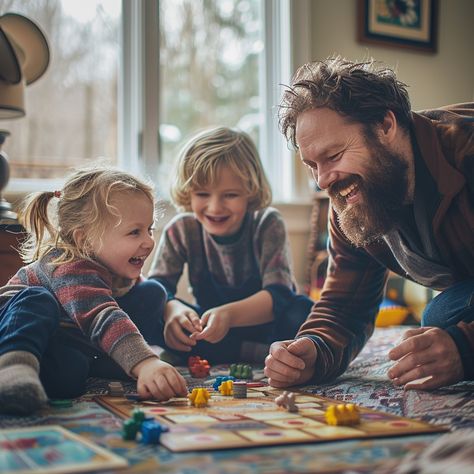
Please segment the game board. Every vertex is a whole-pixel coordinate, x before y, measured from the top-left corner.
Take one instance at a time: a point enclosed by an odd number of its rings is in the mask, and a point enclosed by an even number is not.
[[[145,415],[169,426],[170,431],[161,435],[161,444],[174,452],[210,450],[304,443],[315,443],[338,440],[357,439],[432,433],[447,431],[445,427],[431,425],[425,422],[404,418],[379,411],[360,407],[360,423],[354,426],[329,426],[325,421],[324,412],[330,406],[341,402],[302,392],[296,392],[297,413],[290,413],[283,408],[276,406],[274,400],[282,391],[265,385],[261,387],[249,388],[247,399],[235,399],[231,396],[223,396],[218,392],[212,390],[208,406],[203,408],[192,407],[187,398],[175,398],[165,402],[142,401],[134,402],[122,397],[99,396],[96,401],[122,418],[128,418],[136,407],[142,409]]]
[[[95,445],[85,438],[59,426],[49,425],[14,429],[0,430],[0,472],[5,473],[26,474],[34,472],[36,474],[71,473],[84,472],[123,468],[128,464],[125,459]]]

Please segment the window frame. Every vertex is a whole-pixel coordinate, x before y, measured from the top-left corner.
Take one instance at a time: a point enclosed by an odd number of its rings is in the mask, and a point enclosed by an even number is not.
[[[132,172],[145,174],[156,182],[158,177],[160,157],[159,142],[160,109],[159,86],[159,0],[141,0],[136,1],[122,0],[121,31],[121,52],[119,60],[118,95],[118,165]],[[278,105],[285,85],[289,84],[292,74],[298,65],[308,61],[310,57],[310,0],[262,0],[265,46],[263,50],[261,60],[264,65],[259,76],[261,107],[264,117],[260,137],[259,152],[273,190],[275,202],[295,202],[301,194],[297,190],[301,188],[301,180],[296,169],[294,155],[278,128]],[[55,189],[61,186],[63,179],[29,179],[11,178],[8,187],[8,194],[18,194],[47,189]]]

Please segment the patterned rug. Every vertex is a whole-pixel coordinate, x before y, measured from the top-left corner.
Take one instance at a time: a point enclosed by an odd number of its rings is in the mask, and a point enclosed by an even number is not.
[[[59,424],[126,458],[130,466],[126,472],[137,473],[149,472],[198,474],[229,473],[293,473],[314,472],[363,473],[374,472],[378,466],[401,459],[408,453],[418,453],[434,441],[438,435],[426,435],[375,440],[349,441],[316,445],[299,445],[193,453],[172,453],[160,446],[149,446],[122,440],[120,434],[122,421],[95,403],[92,399],[96,394],[106,394],[108,380],[90,379],[88,394],[75,401],[72,408],[50,408],[35,417],[0,417],[0,428],[51,424]],[[388,380],[386,374],[391,364],[386,355],[399,339],[405,328],[378,329],[365,348],[346,373],[333,383],[321,386],[305,386],[304,390],[346,402],[353,402],[367,407],[438,424],[447,424],[453,431],[462,428],[474,429],[474,382],[465,382],[432,392],[408,391],[394,387]],[[216,375],[229,373],[226,366],[212,367],[211,377],[204,382],[210,384]],[[196,383],[196,379],[190,379],[185,368],[179,369],[187,377],[191,386]],[[124,385],[129,393],[136,389],[132,382]]]

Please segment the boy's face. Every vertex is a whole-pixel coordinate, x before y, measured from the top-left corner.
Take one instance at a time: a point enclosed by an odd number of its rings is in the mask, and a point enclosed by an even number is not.
[[[153,231],[154,215],[153,204],[143,192],[131,192],[112,198],[111,203],[116,208],[120,215],[120,219],[112,216],[103,236],[101,245],[97,243],[94,249],[95,258],[115,274],[125,278],[135,279],[139,277],[145,260],[150,254],[154,247]]]
[[[198,220],[209,234],[217,236],[229,236],[234,234],[239,230],[248,208],[248,195],[240,179],[233,174],[228,167],[222,167],[218,172],[216,182],[202,188],[196,188],[191,191],[191,208]]]

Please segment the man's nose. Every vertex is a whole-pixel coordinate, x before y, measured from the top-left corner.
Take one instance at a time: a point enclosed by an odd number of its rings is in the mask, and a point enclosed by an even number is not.
[[[336,180],[338,174],[334,171],[330,170],[320,167],[318,170],[313,170],[313,176],[318,185],[320,189],[324,190],[329,188]]]

